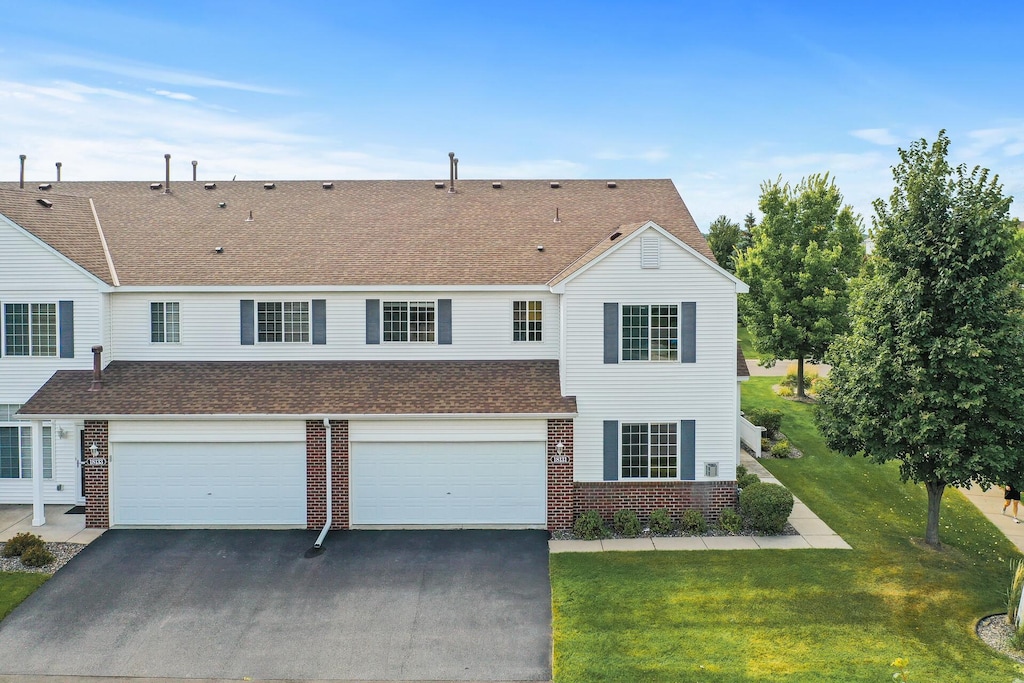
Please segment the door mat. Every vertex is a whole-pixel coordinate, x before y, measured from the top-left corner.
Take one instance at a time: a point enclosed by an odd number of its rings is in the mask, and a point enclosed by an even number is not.
[[[68,510],[65,514],[82,514],[82,515],[86,514],[86,507],[82,505],[78,505]]]

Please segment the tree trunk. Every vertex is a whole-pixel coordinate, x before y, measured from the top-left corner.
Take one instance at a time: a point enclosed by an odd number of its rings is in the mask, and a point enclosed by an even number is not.
[[[798,360],[797,376],[796,387],[797,397],[801,398],[805,398],[806,396],[804,388],[804,358],[801,356]]]
[[[927,481],[926,486],[928,497],[928,513],[925,540],[928,545],[937,550],[941,548],[939,537],[939,516],[941,499],[946,485],[943,481]]]

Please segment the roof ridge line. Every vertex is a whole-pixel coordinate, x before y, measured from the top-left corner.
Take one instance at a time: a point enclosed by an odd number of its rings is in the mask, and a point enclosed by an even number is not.
[[[103,251],[112,279],[114,287],[120,286],[119,280],[98,215],[92,198],[88,196],[88,199],[95,222],[97,228]]]

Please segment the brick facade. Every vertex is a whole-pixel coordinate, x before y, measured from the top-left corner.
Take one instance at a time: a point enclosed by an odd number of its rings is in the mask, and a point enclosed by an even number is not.
[[[109,515],[109,465],[89,465],[89,459],[94,457],[89,449],[95,443],[98,450],[96,457],[103,458],[109,464],[108,421],[96,421],[86,420],[84,424],[84,440],[86,452],[82,454],[85,472],[86,528],[108,528],[110,524]]]
[[[644,523],[652,510],[666,508],[676,522],[684,510],[699,509],[709,521],[716,521],[722,510],[728,507],[735,508],[737,500],[736,485],[732,481],[716,482],[676,481],[662,482],[631,482],[614,481],[610,482],[575,482],[574,487],[574,516],[595,508],[606,521],[610,521],[615,512],[621,509],[636,511]]]
[[[321,420],[307,420],[306,426],[307,474],[307,529],[322,529],[326,521],[326,428]],[[332,434],[332,529],[349,529],[349,444],[347,420],[330,421]]]
[[[572,419],[548,419],[547,424],[547,527],[549,531],[563,530],[571,528],[574,518],[573,495],[573,449],[574,423]],[[557,444],[564,444],[562,455],[566,462],[555,463],[558,458]]]

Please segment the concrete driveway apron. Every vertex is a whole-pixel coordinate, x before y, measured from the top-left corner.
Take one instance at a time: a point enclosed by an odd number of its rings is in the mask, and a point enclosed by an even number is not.
[[[317,532],[249,530],[111,530],[98,539],[0,623],[0,673],[69,676],[373,680],[549,680],[551,676],[551,615],[546,532],[496,530],[335,532],[328,536],[323,554],[305,558]]]

